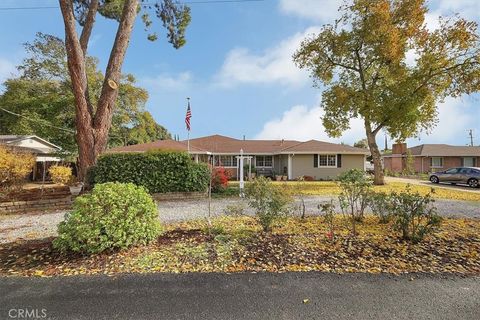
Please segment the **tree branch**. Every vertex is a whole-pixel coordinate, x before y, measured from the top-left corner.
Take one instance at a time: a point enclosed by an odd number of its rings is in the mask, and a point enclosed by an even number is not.
[[[125,55],[127,49],[137,13],[138,0],[125,0],[121,18],[107,66],[100,96],[97,107],[97,111],[94,118],[94,128],[98,131],[97,139],[107,139],[111,123],[111,119],[116,98],[118,94],[118,87],[121,75],[121,70]],[[106,141],[105,144],[99,142],[98,146],[106,145]],[[103,150],[95,150],[99,153]]]
[[[80,44],[84,55],[86,58],[87,53],[87,49],[89,40],[93,27],[95,21],[95,17],[98,9],[99,1],[97,0],[91,0],[89,7],[89,8],[85,22],[82,31],[80,38]]]

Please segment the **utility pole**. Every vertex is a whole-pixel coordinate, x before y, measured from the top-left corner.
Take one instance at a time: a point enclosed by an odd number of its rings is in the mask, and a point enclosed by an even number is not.
[[[473,133],[473,129],[471,129],[469,130],[470,146],[474,146],[474,143],[473,138],[474,140]]]

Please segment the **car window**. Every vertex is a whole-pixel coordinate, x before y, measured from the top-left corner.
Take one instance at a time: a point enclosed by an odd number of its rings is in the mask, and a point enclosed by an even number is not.
[[[480,170],[472,169],[471,168],[472,173],[479,174],[480,174]]]
[[[461,170],[460,168],[460,173],[465,174],[469,174],[473,171],[469,168],[462,168]]]
[[[453,174],[457,173],[459,169],[457,168],[451,168],[453,169],[449,169],[444,172],[448,174]]]

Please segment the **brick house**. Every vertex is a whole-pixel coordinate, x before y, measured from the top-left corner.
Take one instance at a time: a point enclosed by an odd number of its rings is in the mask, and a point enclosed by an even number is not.
[[[409,154],[411,155],[413,164],[414,171],[418,173],[424,173],[440,171],[453,167],[475,167],[479,165],[480,159],[480,147],[476,146],[457,146],[442,144],[424,144],[409,148],[405,143],[393,144],[392,150],[392,154],[383,154],[384,169],[390,171],[399,173],[403,171],[407,168],[407,159]]]
[[[336,178],[343,171],[354,168],[365,170],[365,158],[369,154],[368,150],[344,145],[312,140],[304,142],[292,140],[241,140],[219,135],[214,135],[192,139],[188,141],[161,140],[149,143],[113,148],[106,151],[110,153],[127,152],[143,152],[157,149],[189,152],[195,161],[200,162],[214,163],[216,166],[223,166],[232,178],[237,178],[239,173],[239,162],[240,150],[243,150],[245,165],[254,167],[259,171],[268,172],[276,176],[283,176],[290,180],[302,176],[308,176],[316,180],[327,180]]]

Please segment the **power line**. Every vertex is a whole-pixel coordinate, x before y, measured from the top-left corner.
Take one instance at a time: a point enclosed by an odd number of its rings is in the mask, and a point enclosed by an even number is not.
[[[60,130],[71,133],[75,134],[76,132],[73,130],[55,126],[49,123],[48,122],[47,120],[39,119],[33,119],[24,115],[18,114],[2,107],[0,107],[0,111],[1,110],[12,115],[26,119],[32,122],[40,122],[44,125],[47,126]]]
[[[211,1],[205,0],[200,0],[198,1],[185,1],[180,3],[183,4],[193,5],[198,4],[218,4],[231,3],[254,2],[262,2],[267,0],[209,0]],[[0,7],[0,11],[21,10],[32,10],[53,9],[57,9],[60,7],[56,6],[33,6],[31,7]],[[139,5],[155,5],[155,3],[142,3]]]

